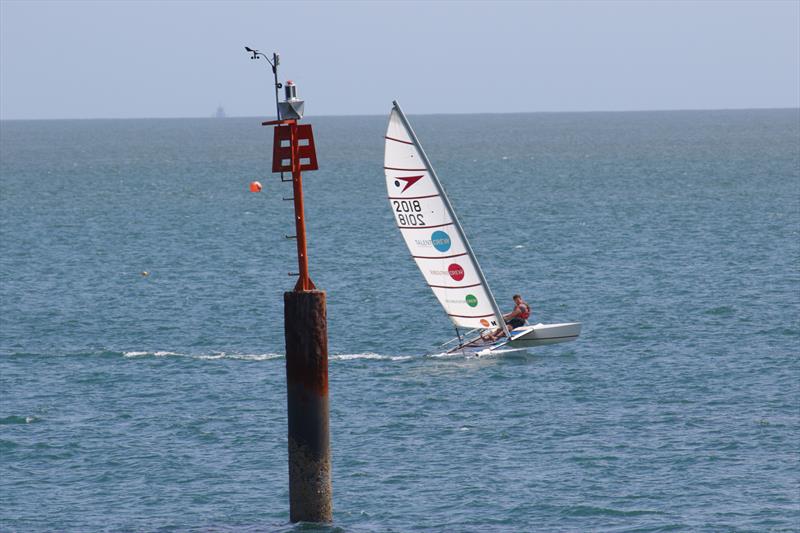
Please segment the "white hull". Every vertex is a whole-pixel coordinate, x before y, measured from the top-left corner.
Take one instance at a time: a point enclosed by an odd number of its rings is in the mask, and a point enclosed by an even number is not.
[[[521,348],[574,341],[580,335],[581,329],[581,323],[562,323],[560,324],[537,324],[533,326],[526,326],[513,330],[511,339],[508,343],[508,347]]]

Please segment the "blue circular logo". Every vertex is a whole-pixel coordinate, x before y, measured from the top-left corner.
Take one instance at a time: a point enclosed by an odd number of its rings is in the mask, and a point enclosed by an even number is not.
[[[431,240],[433,245],[437,250],[441,252],[445,252],[449,250],[451,246],[451,240],[449,236],[446,232],[442,231],[436,231],[431,235]]]

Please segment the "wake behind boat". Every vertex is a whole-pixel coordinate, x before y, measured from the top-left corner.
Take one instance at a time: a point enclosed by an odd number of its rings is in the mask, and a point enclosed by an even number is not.
[[[390,116],[385,141],[385,159],[384,166],[388,196],[397,224],[409,250],[425,279],[456,328],[457,338],[444,345],[456,344],[448,351],[483,354],[522,350],[537,346],[575,340],[580,333],[581,323],[523,325],[510,331],[506,323],[442,185],[399,104],[395,100]],[[487,339],[488,334],[501,328],[504,336],[496,340]],[[471,330],[462,335],[459,328]]]

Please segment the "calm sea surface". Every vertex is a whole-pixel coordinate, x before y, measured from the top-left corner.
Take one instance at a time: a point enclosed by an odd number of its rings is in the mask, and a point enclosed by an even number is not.
[[[123,120],[2,122],[0,131],[0,531],[476,531],[799,531],[800,514],[800,110],[410,116],[447,190],[501,306],[510,309],[512,293],[521,292],[533,306],[537,322],[583,321],[583,334],[576,343],[536,348],[525,355],[485,358],[427,356],[454,331],[404,248],[387,203],[382,167],[385,117],[313,118],[321,170],[305,175],[312,279],[328,293],[335,525],[328,529],[289,525],[282,294],[295,284],[287,272],[296,270],[292,222],[289,186],[270,173],[272,132],[256,119]],[[261,195],[246,192],[253,178],[265,184]]]

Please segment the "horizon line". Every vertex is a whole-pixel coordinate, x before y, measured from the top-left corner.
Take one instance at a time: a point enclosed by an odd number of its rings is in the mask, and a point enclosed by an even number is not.
[[[710,108],[681,108],[588,110],[531,111],[477,112],[464,112],[460,111],[439,113],[409,113],[410,115],[419,116],[479,115],[517,115],[540,114],[585,114],[608,113],[641,113],[664,112],[693,112],[716,111],[741,111],[800,110],[800,105],[792,107],[779,106],[775,107],[732,107]],[[233,115],[222,117],[217,117],[212,115],[192,116],[163,116],[129,117],[100,117],[70,118],[0,118],[0,122],[49,121],[61,121],[74,120],[79,121],[88,120],[183,120],[212,119],[216,120],[230,118],[234,119],[245,118],[264,118],[275,117],[275,115],[267,114],[263,115]],[[364,114],[319,114],[309,115],[313,117],[335,117],[339,118],[356,117],[381,117],[385,114],[373,113]]]

